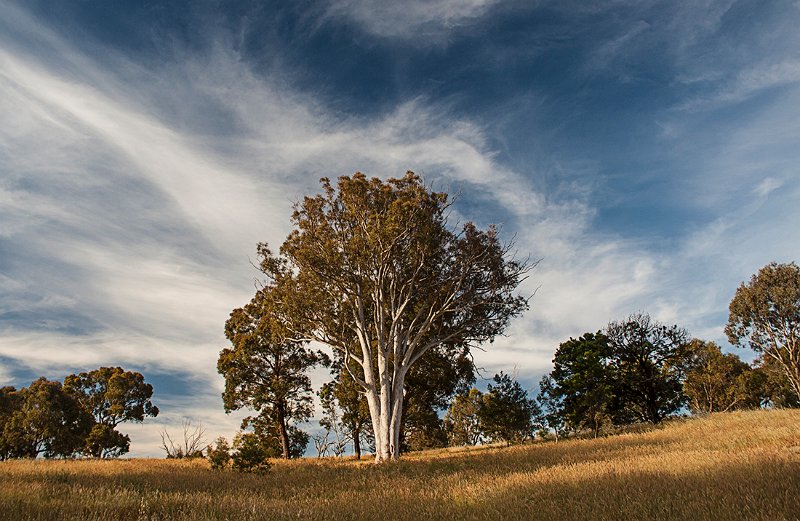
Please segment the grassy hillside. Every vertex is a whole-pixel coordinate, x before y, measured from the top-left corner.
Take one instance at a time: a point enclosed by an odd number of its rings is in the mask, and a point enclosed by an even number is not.
[[[204,461],[127,460],[115,461],[16,461],[0,463],[0,519],[380,519],[526,519],[748,519],[779,520],[800,519],[800,410],[734,412],[672,423],[652,431],[593,440],[578,440],[505,448],[437,451],[411,455],[399,464],[376,466],[369,463],[310,460],[276,463],[268,475],[256,476],[210,471]]]

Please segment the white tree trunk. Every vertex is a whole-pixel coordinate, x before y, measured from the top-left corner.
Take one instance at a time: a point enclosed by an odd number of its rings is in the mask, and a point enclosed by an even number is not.
[[[404,380],[407,370],[400,369],[394,379],[386,378],[366,392],[366,396],[370,411],[375,441],[375,459],[376,463],[384,462],[398,459],[400,455],[400,434],[402,422],[402,416],[404,397]],[[374,384],[368,380],[367,384]]]

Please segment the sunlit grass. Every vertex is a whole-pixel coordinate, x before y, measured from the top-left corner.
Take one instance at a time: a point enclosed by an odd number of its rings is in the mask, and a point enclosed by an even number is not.
[[[128,460],[112,461],[14,461],[0,463],[0,519],[379,519],[617,519],[800,519],[800,410],[737,412],[675,422],[653,430],[592,440],[572,440],[506,448],[450,449],[408,455],[401,463],[376,466],[366,462],[324,460],[276,461],[269,474],[263,476],[211,471],[205,461]]]

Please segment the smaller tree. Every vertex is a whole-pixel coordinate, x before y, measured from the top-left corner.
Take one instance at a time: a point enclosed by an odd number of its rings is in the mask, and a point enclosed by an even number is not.
[[[317,452],[317,457],[322,458],[327,456],[332,444],[333,443],[329,440],[330,432],[326,430],[326,431],[317,433],[311,436],[313,441],[315,449]]]
[[[210,465],[213,470],[222,470],[227,467],[231,460],[230,447],[226,438],[224,437],[218,437],[214,445],[209,445],[206,450],[206,456],[209,461]]]
[[[490,441],[504,441],[508,444],[515,443],[521,443],[533,436],[536,426],[533,420],[541,414],[535,401],[528,398],[528,394],[517,381],[513,380],[510,376],[501,372],[493,377],[494,384],[488,384],[488,391],[484,394],[478,415],[483,432]]]
[[[483,394],[475,387],[466,392],[455,396],[445,416],[444,423],[450,446],[469,445],[476,445],[481,441],[482,435],[480,420],[480,408],[483,402]]]
[[[556,423],[567,422],[577,430],[590,428],[596,437],[610,416],[609,411],[612,398],[612,388],[614,379],[613,368],[609,362],[611,350],[607,336],[600,332],[595,334],[587,333],[577,339],[572,338],[560,344],[553,359],[554,367],[549,379],[546,383],[546,393],[542,397],[553,401],[552,406],[559,405],[550,412],[550,420]],[[558,421],[555,416],[562,416]]]
[[[686,331],[676,325],[668,326],[652,319],[647,313],[637,313],[620,322],[611,322],[604,331],[610,346],[610,363],[613,374],[613,400],[610,406],[616,423],[623,424],[639,421],[658,423],[681,408],[686,401],[682,391],[682,380],[681,363],[682,349],[689,339]]]
[[[288,339],[285,333],[284,325],[273,312],[273,293],[271,288],[264,288],[243,308],[233,310],[225,326],[225,333],[233,347],[221,350],[218,362],[218,371],[226,380],[223,401],[226,412],[242,408],[249,408],[259,413],[251,420],[258,422],[258,429],[265,431],[271,430],[278,437],[284,458],[291,458],[292,448],[291,431],[297,428],[291,424],[308,420],[314,411],[311,396],[311,382],[306,372],[317,364],[327,365],[329,361],[325,354],[307,349],[306,342]],[[249,418],[243,425],[243,429],[247,428]]]
[[[3,427],[3,443],[8,457],[29,457],[34,458],[41,455],[47,458],[64,457],[71,457],[80,453],[93,422],[91,416],[85,411],[74,397],[65,392],[61,384],[42,377],[35,381],[27,388],[21,389],[16,396],[5,396],[12,401],[15,408]]]
[[[563,397],[556,391],[556,385],[550,376],[546,375],[541,379],[536,400],[539,406],[541,412],[540,421],[545,432],[552,431],[554,435],[557,444],[559,439],[567,431],[567,424],[565,418],[563,402]]]
[[[725,331],[731,344],[741,347],[748,347],[770,358],[774,364],[782,370],[796,397],[800,400],[800,268],[794,262],[787,264],[779,264],[774,262],[759,270],[758,275],[753,275],[748,284],[741,284],[729,306],[729,318]]]
[[[753,385],[753,369],[734,354],[723,354],[719,346],[713,342],[706,342],[694,339],[683,348],[683,369],[685,374],[684,391],[689,400],[689,405],[693,413],[723,412],[735,409],[755,408],[760,406],[761,397]]]
[[[371,441],[371,422],[368,405],[363,393],[361,386],[354,381],[350,373],[343,365],[343,360],[336,364],[336,378],[332,381],[323,385],[320,391],[321,402],[325,416],[330,418],[332,413],[337,416],[342,434],[341,438],[348,438],[352,444],[354,454],[357,459],[361,459],[362,447],[364,443]],[[338,408],[338,411],[328,412],[332,408]],[[326,436],[325,443],[329,443]]]
[[[323,413],[319,423],[326,431],[324,438],[316,438],[315,441],[320,457],[329,450],[333,452],[334,456],[341,457],[344,453],[349,442],[352,441],[352,434],[343,420],[340,408],[335,397],[335,386],[331,383],[322,386],[319,395]],[[324,446],[325,450],[320,451],[321,445],[317,442],[324,439]],[[329,440],[330,435],[334,436]]]
[[[271,465],[268,460],[269,456],[269,450],[264,446],[263,441],[257,434],[250,432],[241,432],[234,438],[233,445],[233,452],[231,456],[232,463],[232,467],[240,472],[261,473],[268,471]]]
[[[64,390],[74,396],[84,409],[92,415],[96,423],[86,440],[85,452],[94,457],[115,457],[128,452],[131,438],[116,431],[116,427],[123,422],[143,422],[146,416],[156,417],[160,411],[151,401],[153,390],[152,385],[145,383],[143,375],[138,372],[126,371],[119,367],[102,367],[96,370],[67,376],[64,381]]]

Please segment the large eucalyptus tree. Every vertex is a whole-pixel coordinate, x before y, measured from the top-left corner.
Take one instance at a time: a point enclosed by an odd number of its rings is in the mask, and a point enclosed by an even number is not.
[[[274,308],[295,337],[321,342],[341,352],[354,380],[363,388],[368,403],[375,438],[376,462],[399,458],[405,380],[410,368],[429,350],[442,344],[466,348],[491,340],[504,331],[510,319],[528,309],[527,300],[515,292],[531,265],[511,258],[509,246],[501,243],[494,226],[482,231],[469,221],[456,230],[447,224],[448,194],[430,190],[417,175],[409,171],[404,177],[385,181],[360,174],[339,178],[337,186],[322,178],[323,194],[306,197],[295,205],[292,220],[294,228],[276,255],[264,244],[259,245],[260,266],[278,303]]]

